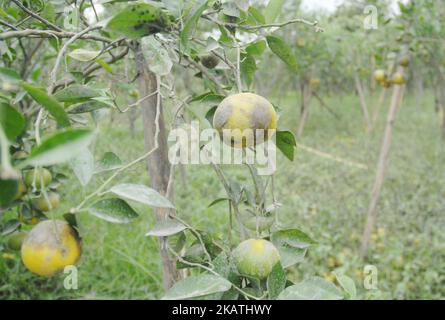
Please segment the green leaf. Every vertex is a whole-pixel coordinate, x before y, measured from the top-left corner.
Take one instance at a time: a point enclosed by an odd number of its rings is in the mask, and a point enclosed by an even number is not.
[[[268,293],[270,298],[273,299],[277,298],[279,295],[284,289],[287,281],[286,274],[280,262],[276,263],[272,270],[267,279],[267,285]]]
[[[111,74],[113,74],[114,71],[113,70],[112,66],[103,60],[101,59],[96,59],[95,62],[101,66],[104,70]]]
[[[30,155],[25,161],[20,164],[23,168],[28,165],[35,166],[48,166],[64,162],[75,156],[90,144],[94,136],[93,131],[88,129],[69,129],[69,130],[58,132],[54,134],[42,142],[42,144],[37,146],[32,150]]]
[[[74,84],[59,91],[54,94],[54,96],[57,100],[61,102],[74,103],[84,102],[92,98],[101,96],[101,92],[99,90],[93,89],[85,85]]]
[[[294,154],[296,146],[296,141],[295,137],[292,132],[288,131],[277,131],[276,134],[276,144],[278,149],[292,162],[294,158]]]
[[[240,67],[241,75],[249,88],[254,79],[254,75],[257,69],[256,62],[254,58],[250,55],[243,55]]]
[[[189,50],[190,37],[192,36],[194,31],[196,28],[199,19],[201,15],[207,7],[208,0],[198,0],[195,4],[191,11],[190,15],[186,20],[183,29],[180,34],[181,51],[187,53]]]
[[[266,23],[273,23],[277,18],[280,13],[284,3],[284,0],[270,0],[265,10],[265,15]]]
[[[7,221],[1,230],[1,235],[4,236],[5,236],[12,233],[19,228],[20,224],[20,221],[16,219],[12,219],[12,220]]]
[[[310,245],[315,244],[315,241],[311,239],[308,235],[301,231],[297,229],[289,229],[285,230],[281,230],[274,232],[271,236],[271,240],[277,248],[280,254],[282,264],[285,269],[300,262],[304,259],[307,249]]]
[[[211,91],[201,94],[197,96],[192,97],[189,101],[189,103],[197,102],[210,104],[211,103],[217,104],[221,102],[225,97],[225,96],[218,94],[215,93]]]
[[[250,6],[248,9],[248,13],[259,23],[262,24],[266,24],[266,19],[264,15],[256,8],[254,6]]]
[[[69,118],[63,107],[53,96],[49,95],[44,91],[25,82],[23,82],[22,85],[23,87],[34,100],[45,108],[55,119],[60,126],[65,127],[70,126]]]
[[[171,288],[170,288],[162,299],[165,300],[181,300],[204,296],[207,295],[220,292],[224,292],[230,289],[232,285],[229,281],[221,277],[215,275],[203,274],[191,276],[179,281]]]
[[[112,187],[109,191],[121,197],[131,200],[139,202],[143,204],[155,207],[168,208],[175,208],[173,204],[166,198],[160,194],[155,190],[144,185],[136,184],[120,184]]]
[[[149,67],[152,72],[156,74],[161,76],[169,74],[172,68],[173,64],[166,49],[152,36],[142,38],[142,50],[147,61]]]
[[[214,106],[210,108],[207,112],[205,116],[205,117],[210,124],[213,125],[213,121],[214,115],[217,109],[217,106]]]
[[[263,40],[261,40],[253,43],[246,47],[246,51],[249,55],[258,56],[262,55],[262,54],[266,48],[266,42]]]
[[[96,202],[87,209],[88,212],[95,216],[112,223],[128,223],[138,217],[138,214],[133,210],[131,206],[122,199],[115,198],[106,199],[100,200]]]
[[[4,103],[0,103],[0,124],[4,131],[7,138],[12,141],[16,139],[23,131],[25,127],[26,123],[25,117],[18,111],[14,108],[8,104]]]
[[[173,235],[178,233],[186,229],[187,229],[187,227],[181,223],[175,220],[170,219],[166,219],[158,222],[156,224],[151,230],[146,233],[146,236],[165,237]]]
[[[80,61],[85,62],[93,60],[102,52],[100,51],[93,51],[80,48],[74,50],[67,54],[69,56],[74,59]]]
[[[279,250],[282,265],[284,268],[288,268],[303,261],[307,252],[307,249],[297,248],[284,244],[276,244],[276,248]]]
[[[292,247],[296,248],[300,248],[304,249],[309,247],[311,245],[316,244],[316,242],[304,232],[298,229],[287,229],[285,230],[280,230],[272,233],[271,238],[272,242],[276,244],[286,244]]]
[[[0,67],[0,79],[2,79],[5,81],[14,82],[12,83],[17,82],[21,80],[21,78],[19,74],[16,70],[10,68]]]
[[[0,178],[0,207],[4,207],[10,204],[15,198],[18,191],[18,180],[16,179],[8,179]]]
[[[100,101],[96,101],[92,100],[91,102],[84,103],[74,106],[68,110],[69,115],[70,114],[78,114],[96,111],[97,110],[105,108],[110,108],[110,105],[106,103]]]
[[[115,154],[112,152],[106,152],[95,166],[95,173],[98,173],[106,171],[114,170],[121,167],[122,166],[122,162],[120,158]]]
[[[278,299],[283,300],[338,300],[342,299],[342,294],[340,290],[333,284],[319,277],[311,277],[295,285],[288,287],[279,295]]]
[[[275,36],[267,36],[266,39],[269,47],[274,54],[275,54],[293,70],[291,71],[296,71],[297,69],[297,61],[295,56],[291,48],[285,42],[282,38]]]
[[[226,201],[230,201],[230,199],[228,198],[220,198],[216,199],[209,204],[208,207],[209,208],[221,202]]]
[[[170,17],[161,9],[163,8],[157,6],[152,3],[138,3],[133,5],[127,5],[121,10],[107,23],[106,28],[107,29],[123,35],[130,38],[136,39],[163,31],[170,27],[171,25]]]
[[[70,160],[70,164],[73,171],[80,182],[82,186],[86,186],[92,178],[94,171],[94,158],[92,154],[87,147],[79,152],[79,154],[74,157]]]
[[[345,275],[337,274],[335,271],[334,273],[335,275],[337,280],[340,285],[345,291],[347,293],[347,297],[350,299],[355,299],[357,293],[355,284],[353,280],[349,277]]]

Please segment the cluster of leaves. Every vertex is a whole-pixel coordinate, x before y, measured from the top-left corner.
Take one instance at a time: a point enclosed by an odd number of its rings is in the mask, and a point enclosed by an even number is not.
[[[82,186],[87,186],[93,177],[111,173],[104,184],[68,213],[67,220],[73,224],[75,214],[84,211],[112,223],[129,223],[139,216],[127,201],[133,201],[152,207],[175,209],[172,203],[153,189],[143,185],[121,184],[108,187],[114,176],[133,163],[124,165],[117,155],[108,151],[97,162],[88,147],[94,139],[95,129],[83,128],[86,123],[85,117],[89,115],[96,121],[104,109],[121,109],[109,89],[98,89],[102,81],[93,75],[96,70],[104,70],[113,80],[119,76],[113,64],[126,56],[128,52],[141,46],[151,71],[160,76],[169,75],[175,60],[181,67],[197,69],[196,77],[203,83],[205,92],[192,97],[187,103],[200,102],[211,106],[206,118],[211,119],[215,104],[234,91],[238,78],[242,78],[245,87],[252,87],[258,63],[268,48],[293,72],[298,72],[298,63],[292,48],[267,25],[275,22],[284,1],[271,0],[263,11],[244,1],[224,1],[199,0],[185,3],[177,1],[121,3],[117,1],[107,2],[107,7],[113,15],[90,26],[86,30],[97,30],[95,37],[80,39],[66,48],[60,46],[57,36],[65,31],[57,25],[70,25],[62,14],[64,7],[57,1],[39,2],[39,7],[22,2],[26,7],[39,13],[44,20],[25,24],[27,28],[42,31],[49,27],[55,29],[50,40],[50,51],[39,60],[42,66],[29,68],[29,57],[24,49],[20,55],[17,50],[24,47],[21,38],[13,38],[1,43],[1,55],[5,58],[0,70],[2,107],[1,112],[1,128],[5,133],[2,143],[2,183],[13,180],[11,192],[2,194],[2,212],[23,205],[12,198],[18,190],[19,175],[10,179],[9,172],[46,167],[56,172],[55,166],[68,161]],[[322,279],[312,278],[295,285],[287,280],[285,269],[299,263],[304,257],[309,246],[315,243],[309,236],[297,229],[280,230],[273,223],[274,212],[279,204],[273,203],[268,206],[265,197],[266,186],[251,167],[254,192],[231,182],[227,199],[238,214],[247,215],[238,222],[242,230],[252,225],[256,236],[268,239],[279,249],[281,259],[266,281],[246,277],[237,273],[231,257],[231,243],[217,239],[173,216],[156,224],[146,236],[172,237],[171,253],[177,255],[179,268],[195,269],[194,275],[180,281],[166,294],[165,298],[191,298],[211,295],[215,298],[276,298],[337,299],[345,296],[354,297],[354,289],[347,277],[339,276],[338,281],[346,291],[346,295],[335,286]],[[292,132],[280,130],[277,134],[277,147],[292,161],[296,143]],[[0,13],[12,25],[19,24],[26,14],[14,5],[4,7]],[[210,54],[223,61],[224,67],[207,68],[202,57]],[[68,16],[71,22],[84,23],[83,8],[74,8]],[[56,81],[58,62],[65,58],[68,72],[60,82]],[[10,157],[16,150],[25,150],[30,153],[19,163],[10,164]],[[56,62],[45,88],[38,86],[46,79],[42,74],[55,56]],[[204,41],[196,37],[204,23],[215,34]],[[41,131],[45,132],[45,138],[39,142]],[[236,64],[229,61],[230,56],[235,56]],[[133,87],[129,85],[120,88],[124,90]],[[3,229],[9,229],[10,220]],[[243,212],[238,212],[240,207],[246,208]]]

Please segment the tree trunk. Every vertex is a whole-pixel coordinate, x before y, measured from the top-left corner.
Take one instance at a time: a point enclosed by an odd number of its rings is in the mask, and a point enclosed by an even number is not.
[[[370,120],[369,113],[367,105],[364,91],[361,83],[359,78],[357,74],[354,74],[354,79],[356,87],[357,92],[359,96],[360,102],[367,130],[369,130],[370,126]]]
[[[377,211],[377,207],[379,200],[385,177],[385,171],[387,164],[391,144],[393,127],[396,116],[397,110],[402,100],[405,87],[396,85],[394,89],[387,117],[387,121],[385,131],[378,162],[375,180],[367,213],[367,219],[362,238],[360,251],[360,255],[362,258],[366,258],[368,251],[370,235],[371,235],[375,222]]]
[[[168,150],[166,130],[162,109],[162,102],[159,111],[160,111],[158,124],[159,128],[158,136],[157,149],[147,159],[147,165],[150,176],[151,186],[161,194],[166,194],[170,172],[170,163],[168,157]],[[151,150],[156,147],[156,143],[155,139],[156,133],[156,120],[158,99],[161,99],[158,93],[142,101],[141,104],[144,131],[145,147],[147,151]],[[135,51],[136,68],[138,72],[137,80],[141,97],[148,96],[159,89],[159,80],[156,75],[149,70],[139,44]],[[160,254],[163,267],[163,272],[164,288],[167,289],[171,287],[178,278],[178,273],[175,266],[175,261],[169,257],[167,237],[159,237]],[[169,209],[163,208],[154,208],[156,220],[160,221],[168,218],[169,213]],[[172,201],[173,196],[171,192],[170,197]]]
[[[128,112],[128,117],[130,134],[133,139],[135,136],[135,123],[137,116],[137,111],[135,108],[131,108]]]
[[[389,90],[386,88],[382,88],[376,107],[374,108],[370,126],[369,129],[369,133],[372,133],[375,128],[377,121],[379,117],[381,106],[384,104],[387,90]]]

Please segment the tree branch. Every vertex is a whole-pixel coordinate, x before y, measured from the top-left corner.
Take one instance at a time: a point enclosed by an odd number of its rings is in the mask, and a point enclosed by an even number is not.
[[[26,7],[20,2],[17,0],[10,0],[13,2],[24,11],[36,19],[40,21],[52,29],[57,31],[62,32],[63,30],[57,26],[53,24],[47,20],[41,17],[37,14],[32,11]]]

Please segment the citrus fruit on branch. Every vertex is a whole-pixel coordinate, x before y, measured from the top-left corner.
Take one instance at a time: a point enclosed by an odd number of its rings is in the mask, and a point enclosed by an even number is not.
[[[386,79],[386,75],[384,70],[379,69],[374,72],[374,79],[379,82],[384,82]]]
[[[80,241],[74,229],[64,221],[58,220],[46,220],[36,225],[30,232],[23,242],[21,249],[21,255],[24,265],[32,272],[41,276],[50,276],[62,270],[69,265],[74,265],[80,257],[81,253],[81,248]]]
[[[216,67],[219,63],[219,59],[215,56],[211,54],[207,55],[205,55],[200,58],[202,65],[209,69],[212,69]]]
[[[42,169],[35,169],[28,171],[25,177],[25,182],[26,186],[31,187],[32,187],[34,180],[35,182],[35,188],[40,189],[49,185],[49,184],[52,180],[52,176],[50,171],[44,168],[40,168]],[[43,182],[43,187],[42,184],[42,180]]]
[[[268,100],[258,95],[251,93],[239,93],[227,97],[220,103],[215,112],[213,120],[213,125],[218,131],[224,142],[230,144],[235,147],[242,148],[255,145],[264,141],[272,136],[276,128],[276,113],[274,108]]]
[[[265,279],[271,272],[274,266],[280,259],[279,253],[275,246],[269,241],[262,239],[249,239],[241,242],[233,252],[234,259],[239,273],[247,276],[261,279]]]
[[[399,72],[396,72],[393,76],[392,81],[394,84],[401,85],[405,84],[406,82],[405,78],[403,74]]]
[[[41,211],[49,211],[58,207],[60,203],[60,197],[58,193],[52,192],[48,192],[47,195],[47,199],[42,193],[37,199],[36,197],[33,201],[33,206],[37,209]]]

